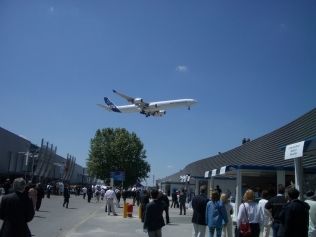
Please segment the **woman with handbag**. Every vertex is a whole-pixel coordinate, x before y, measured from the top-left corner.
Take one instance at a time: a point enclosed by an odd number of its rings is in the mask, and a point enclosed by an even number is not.
[[[255,198],[254,191],[250,189],[247,189],[243,197],[243,201],[244,201],[239,207],[237,219],[237,224],[239,231],[239,236],[242,237],[259,237],[260,233],[260,226],[262,225],[263,219],[263,214],[257,203],[255,202]]]

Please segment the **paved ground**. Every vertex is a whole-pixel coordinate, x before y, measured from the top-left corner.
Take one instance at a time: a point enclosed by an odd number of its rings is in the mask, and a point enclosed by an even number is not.
[[[96,203],[93,199],[93,202],[89,203],[81,197],[72,196],[70,199],[70,204],[68,209],[62,207],[62,197],[52,195],[50,199],[45,198],[40,211],[36,213],[36,217],[28,224],[34,237],[40,237],[102,237],[114,237],[127,236],[131,237],[142,236],[149,236],[143,232],[142,223],[138,217],[138,210],[134,206],[132,218],[123,218],[123,208],[118,208],[118,216],[107,215],[104,211],[104,202]],[[163,230],[163,237],[191,236],[192,230],[191,218],[192,216],[192,210],[188,210],[187,216],[179,216],[179,209],[170,208],[170,218],[171,224],[164,227]]]

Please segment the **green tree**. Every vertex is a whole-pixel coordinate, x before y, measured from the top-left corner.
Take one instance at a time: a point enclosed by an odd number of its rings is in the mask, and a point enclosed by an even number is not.
[[[89,155],[87,162],[87,166],[89,174],[103,180],[110,178],[110,172],[115,171],[125,171],[125,177],[124,186],[129,186],[135,184],[138,180],[142,180],[148,177],[148,173],[150,172],[150,166],[146,160],[146,150],[144,150],[144,146],[140,139],[137,137],[135,133],[130,133],[124,128],[106,128],[101,130],[99,129],[96,131],[95,136],[91,141]]]

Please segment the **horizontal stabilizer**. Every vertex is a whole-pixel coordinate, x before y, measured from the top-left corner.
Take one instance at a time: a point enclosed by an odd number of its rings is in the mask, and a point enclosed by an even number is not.
[[[96,104],[100,107],[108,110],[110,110],[112,109],[108,106],[103,104]]]

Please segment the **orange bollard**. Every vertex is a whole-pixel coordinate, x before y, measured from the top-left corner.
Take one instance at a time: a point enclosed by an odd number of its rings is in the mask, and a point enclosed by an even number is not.
[[[138,216],[140,220],[142,217],[142,206],[141,204],[138,208]]]
[[[126,218],[127,218],[127,208],[129,204],[128,203],[124,203],[123,210],[123,217]]]

